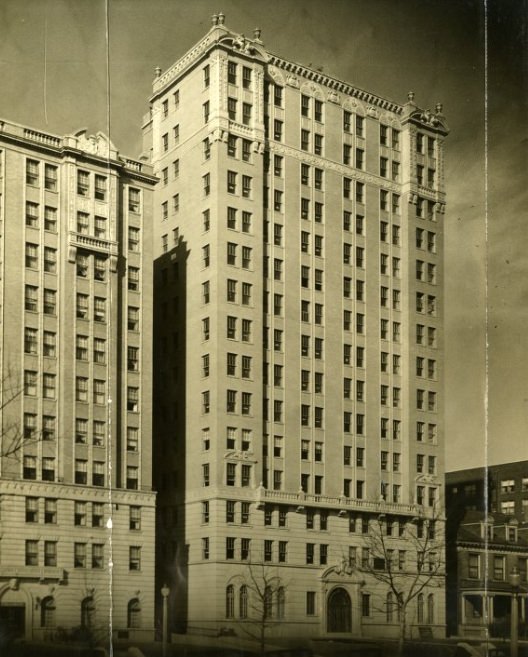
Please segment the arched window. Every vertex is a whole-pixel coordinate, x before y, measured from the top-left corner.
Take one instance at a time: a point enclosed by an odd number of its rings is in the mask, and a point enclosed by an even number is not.
[[[138,598],[134,598],[129,601],[127,611],[127,624],[128,628],[141,628],[141,604]]]
[[[248,610],[248,591],[246,585],[241,585],[239,592],[239,612],[240,618],[244,619],[247,618]]]
[[[234,589],[233,585],[228,585],[226,588],[226,618],[234,618]]]
[[[55,602],[53,597],[49,596],[43,599],[41,603],[41,628],[50,628],[55,627]]]
[[[264,610],[264,619],[271,618],[273,614],[273,605],[272,590],[270,586],[266,586],[264,590],[264,596],[263,600]]]
[[[90,596],[83,599],[81,603],[81,626],[87,629],[95,627],[95,622],[96,608],[94,599]]]
[[[386,598],[386,619],[388,623],[392,623],[393,621],[393,605],[394,605],[392,592],[388,591]]]
[[[285,614],[285,592],[284,587],[279,587],[277,591],[276,601],[277,613],[277,619],[283,619]]]
[[[417,597],[417,616],[418,624],[423,624],[424,620],[424,596],[421,592]]]
[[[427,601],[427,620],[428,624],[433,624],[434,622],[434,596],[431,592],[428,596]]]

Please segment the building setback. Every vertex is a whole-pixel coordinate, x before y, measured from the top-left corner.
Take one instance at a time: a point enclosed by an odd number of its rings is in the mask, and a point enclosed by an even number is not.
[[[2,120],[0,124],[0,206],[1,402],[0,497],[1,501],[0,624],[14,634],[29,639],[55,639],[59,627],[71,634],[77,627],[101,640],[107,635],[112,612],[113,631],[133,637],[152,637],[154,624],[154,494],[152,490],[151,415],[152,191],[155,180],[150,165],[121,157],[105,135],[88,136],[83,132],[62,138]]]
[[[392,545],[408,559],[400,568],[417,571],[417,555],[401,535],[417,516],[429,517],[443,505],[443,229],[444,215],[443,144],[447,129],[440,105],[433,113],[418,108],[411,93],[403,106],[266,51],[257,29],[252,40],[228,30],[220,13],[205,37],[164,73],[157,73],[144,126],[144,146],[161,181],[155,195],[156,219],[154,223],[155,333],[154,441],[160,457],[153,466],[158,492],[157,586],[169,584],[172,626],[189,631],[235,631],[251,622],[251,571],[275,574],[284,585],[270,592],[266,603],[277,634],[394,635],[399,630],[396,618],[387,609],[387,590],[366,568],[369,524],[386,517],[393,519]],[[413,602],[408,622],[415,637],[418,625],[427,622],[438,636],[444,632],[444,589],[436,583]]]

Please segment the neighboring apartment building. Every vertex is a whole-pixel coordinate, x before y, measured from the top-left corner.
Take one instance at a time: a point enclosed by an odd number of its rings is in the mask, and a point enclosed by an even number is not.
[[[475,634],[483,635],[487,628],[493,637],[505,633],[510,608],[512,589],[509,579],[513,566],[517,566],[521,575],[521,621],[526,621],[526,593],[528,589],[526,575],[526,564],[528,556],[528,460],[450,472],[446,473],[447,547],[447,627],[450,634],[470,635]],[[487,548],[488,552],[487,561],[484,554]]]
[[[513,516],[520,522],[528,521],[528,460],[499,464],[450,472],[446,473],[446,506],[451,509],[470,509],[483,511],[487,509],[490,512]]]
[[[277,575],[284,584],[266,597],[267,615],[277,621],[271,631],[286,634],[396,635],[398,621],[386,607],[387,588],[367,573],[369,526],[383,513],[403,528],[443,506],[443,245],[444,217],[443,144],[447,131],[440,105],[434,113],[417,108],[411,93],[403,106],[266,51],[256,29],[253,40],[228,31],[221,13],[206,36],[153,83],[150,112],[144,122],[144,145],[161,180],[156,195],[157,216],[154,227],[155,287],[155,385],[154,434],[160,459],[153,465],[159,496],[158,585],[169,584],[172,626],[198,632],[233,630],[251,621],[250,565]],[[408,620],[412,632],[426,621],[438,636],[444,631],[444,589],[436,583],[427,593],[428,617],[415,599]],[[402,552],[401,570],[416,570],[417,556],[396,530],[390,548]]]
[[[519,616],[521,635],[526,636],[526,622],[528,607],[528,582],[527,575],[528,553],[528,525],[522,525],[514,518],[500,514],[487,515],[480,511],[468,510],[459,525],[454,540],[448,542],[447,561],[447,625],[449,633],[469,637],[507,637],[510,633],[511,605],[514,590],[511,580],[512,569],[517,568],[520,576],[519,597]]]
[[[53,639],[78,629],[83,636],[92,633],[99,639],[108,633],[110,617],[115,632],[136,637],[152,637],[154,625],[154,495],[151,483],[152,458],[151,437],[152,190],[156,181],[150,165],[121,157],[105,135],[88,136],[83,132],[61,138],[6,121],[0,121],[0,355],[1,395],[0,498],[1,502],[0,615],[1,630],[29,639]]]

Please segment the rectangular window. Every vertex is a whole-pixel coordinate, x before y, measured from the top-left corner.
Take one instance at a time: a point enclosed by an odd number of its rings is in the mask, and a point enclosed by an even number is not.
[[[26,268],[37,269],[38,267],[38,245],[31,243],[25,243],[25,264]]]
[[[232,61],[228,61],[228,83],[231,84],[236,85],[237,83],[237,69],[238,67],[236,63]]]
[[[35,160],[28,159],[26,162],[26,184],[37,186],[39,183],[39,162]]]
[[[504,581],[505,577],[505,560],[504,556],[493,556],[493,580]]]
[[[129,546],[129,571],[141,571],[141,546]]]
[[[319,122],[323,122],[323,102],[317,99],[314,99],[314,117],[315,121]]]
[[[232,171],[228,171],[227,174],[227,189],[228,193],[236,193],[237,175],[237,173]]]
[[[27,201],[26,206],[25,220],[26,226],[33,227],[38,227],[39,213],[39,205],[35,203]]]
[[[242,70],[242,85],[244,89],[251,89],[252,75],[252,69],[244,66]]]
[[[316,613],[316,591],[306,591],[306,616],[314,616]]]
[[[305,129],[301,129],[301,149],[305,151],[309,150],[310,137],[310,133],[309,131]]]
[[[236,98],[229,97],[228,100],[228,118],[233,121],[237,120],[236,119],[237,107],[237,102]]]
[[[93,404],[105,404],[106,393],[105,395],[106,382],[103,380],[95,379],[93,382]]]
[[[322,135],[316,133],[314,136],[314,153],[317,155],[321,155],[323,154],[323,150],[324,138]]]
[[[128,290],[133,291],[139,291],[139,268],[130,266],[128,268]]]
[[[104,486],[105,478],[105,466],[104,462],[96,461],[93,462],[92,479],[92,485],[97,486]]]
[[[305,117],[309,117],[310,113],[310,98],[307,96],[303,94],[302,96],[301,94],[301,116]]]
[[[99,175],[95,175],[95,200],[105,201],[107,193],[107,177]]]
[[[252,111],[252,105],[248,103],[243,103],[242,108],[242,123],[247,126],[251,125]]]

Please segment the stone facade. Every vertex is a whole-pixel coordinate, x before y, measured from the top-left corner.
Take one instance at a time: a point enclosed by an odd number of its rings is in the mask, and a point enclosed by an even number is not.
[[[61,138],[6,121],[0,121],[0,270],[1,399],[0,492],[1,506],[0,621],[12,634],[29,639],[53,639],[87,632],[101,639],[108,633],[111,619],[114,632],[142,638],[154,636],[154,496],[152,484],[150,360],[152,299],[152,189],[156,179],[149,164],[122,158],[105,135],[88,136],[84,131]]]
[[[272,591],[273,632],[291,635],[396,635],[399,623],[386,609],[387,589],[357,556],[367,545],[368,526],[387,514],[405,531],[417,519],[435,515],[443,501],[443,227],[444,219],[443,142],[448,130],[439,105],[434,113],[418,108],[411,93],[403,106],[266,51],[258,30],[250,40],[227,29],[220,14],[205,37],[164,73],[157,71],[144,128],[144,146],[160,179],[155,198],[154,250],[155,308],[155,383],[154,436],[161,457],[153,472],[159,490],[157,562],[158,585],[169,583],[172,626],[180,630],[221,632],[246,622],[248,568],[263,568],[284,582],[283,592]],[[432,612],[427,620],[415,599],[408,612],[414,636],[420,623],[429,623],[436,635],[444,634],[444,590],[433,582],[423,591]],[[389,539],[396,553],[405,541],[399,532]],[[405,568],[416,573],[416,554],[408,555]]]

